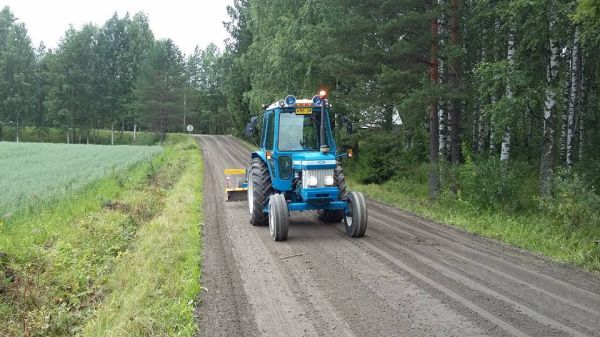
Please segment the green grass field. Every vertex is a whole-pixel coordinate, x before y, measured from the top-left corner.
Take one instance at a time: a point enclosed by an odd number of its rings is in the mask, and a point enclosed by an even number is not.
[[[43,197],[53,202],[27,202],[28,212],[16,212],[0,221],[0,336],[135,336],[166,335],[193,336],[198,326],[194,318],[195,301],[200,290],[201,241],[202,161],[198,144],[192,139],[182,135],[172,135],[162,148],[98,147],[49,146],[45,144],[8,144],[29,147],[29,154],[41,149],[38,156],[48,160],[65,148],[58,171],[65,169],[70,176],[61,181],[84,178],[88,181],[64,190],[59,183],[50,184]],[[50,174],[30,180],[14,180],[10,185],[18,191],[21,186],[36,186],[34,179],[57,181]],[[34,157],[20,162],[32,165],[46,167],[45,161]],[[113,158],[111,164],[101,165],[107,158]],[[94,154],[84,153],[89,148]]]
[[[0,209],[0,216],[5,217],[11,213],[28,206],[46,202],[74,191],[78,191],[86,185],[101,178],[130,166],[135,163],[147,159],[162,150],[160,146],[114,146],[34,143],[20,143],[0,142]]]

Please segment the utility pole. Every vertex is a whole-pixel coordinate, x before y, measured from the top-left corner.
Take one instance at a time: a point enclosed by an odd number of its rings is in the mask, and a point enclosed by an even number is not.
[[[186,114],[187,96],[187,84],[184,88],[184,92],[183,107],[183,130],[185,133],[186,129]]]

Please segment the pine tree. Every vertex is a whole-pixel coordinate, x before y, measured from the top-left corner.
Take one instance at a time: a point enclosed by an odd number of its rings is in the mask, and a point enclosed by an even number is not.
[[[135,106],[141,122],[148,128],[154,129],[159,135],[161,140],[165,139],[166,132],[180,130],[180,124],[183,114],[182,106],[185,77],[184,59],[181,53],[171,40],[158,40],[152,48],[142,66],[135,89]]]

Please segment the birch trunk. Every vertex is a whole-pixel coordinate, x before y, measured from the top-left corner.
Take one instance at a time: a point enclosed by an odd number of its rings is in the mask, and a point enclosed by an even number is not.
[[[562,92],[564,102],[566,102],[562,111],[561,118],[561,131],[559,147],[559,155],[561,162],[566,162],[566,145],[568,118],[568,104],[570,96],[571,79],[570,76],[565,76],[563,89]],[[565,48],[565,58],[568,58],[568,61],[564,68],[565,73],[570,74],[571,70],[571,63],[572,45],[568,44],[570,45]]]
[[[504,130],[504,132],[501,147],[501,151],[500,160],[503,161],[508,161],[510,157],[511,141],[511,128],[507,126],[506,126]]]
[[[584,120],[585,114],[583,108],[580,113],[580,121],[578,133],[578,159],[581,160],[583,159],[584,139]]]
[[[584,139],[585,113],[589,106],[595,107],[596,105],[595,101],[596,93],[594,85],[590,85],[587,81],[588,80],[585,71],[585,65],[582,60],[581,67],[581,75],[580,79],[581,87],[580,86],[581,97],[579,107],[580,112],[579,116],[578,137],[578,159],[581,160],[583,159],[584,145]]]
[[[540,171],[540,191],[543,197],[551,195],[551,180],[553,171],[554,141],[554,121],[556,106],[556,91],[555,80],[557,76],[559,52],[559,46],[557,41],[553,37],[549,37],[550,57],[547,67],[547,83],[545,95],[545,99],[543,119],[543,137],[542,142],[543,146],[541,158]],[[550,34],[553,34],[554,22],[550,21],[549,29]]]
[[[508,161],[510,157],[511,143],[511,130],[509,125],[505,126],[501,147],[500,161]],[[514,31],[511,29],[508,36],[508,42],[507,59],[509,63],[510,69],[511,72],[514,66],[515,44],[515,40]],[[509,102],[512,101],[513,95],[510,83],[506,83],[506,96]]]
[[[477,153],[478,149],[478,130],[479,124],[478,126],[479,116],[479,110],[478,112],[479,107],[478,107],[477,103],[474,104],[476,104],[473,110],[473,117],[471,129],[471,148],[473,153]]]
[[[452,106],[452,102],[448,101],[446,108],[446,137],[445,160],[450,160],[451,154],[451,148],[452,122],[452,118],[451,113],[453,108]]]
[[[439,132],[438,130],[439,144],[439,155],[442,159],[446,157],[447,141],[447,115],[444,102],[441,99],[438,103],[438,126]]]
[[[568,167],[572,167],[573,163],[574,127],[574,119],[578,96],[579,82],[578,83],[579,63],[579,50],[578,46],[579,32],[576,26],[573,41],[573,46],[571,56],[571,78],[570,93],[567,124],[566,147],[566,162]]]
[[[446,102],[442,97],[438,102],[438,121],[439,153],[439,158],[445,158],[447,154],[446,150],[447,148],[447,115]],[[446,36],[446,18],[444,14],[441,14],[438,20],[437,29],[437,36],[438,44],[443,47]],[[446,65],[443,59],[442,59],[438,53],[438,83],[442,85],[447,82],[446,77]],[[445,0],[438,0],[438,5],[442,8],[445,4]]]
[[[490,115],[489,122],[489,154],[494,155],[496,151],[495,136],[494,138],[495,127],[493,118]],[[491,105],[495,104],[497,100],[495,96],[491,96]]]

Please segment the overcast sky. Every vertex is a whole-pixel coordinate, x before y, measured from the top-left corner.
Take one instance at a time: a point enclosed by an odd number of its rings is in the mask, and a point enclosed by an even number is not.
[[[126,12],[133,14],[139,11],[145,12],[149,17],[150,26],[156,38],[171,38],[185,54],[190,54],[197,44],[202,48],[212,42],[221,48],[227,35],[222,23],[228,20],[226,8],[234,0],[154,0],[150,1],[138,0],[22,0],[0,0],[0,7],[9,6],[19,21],[25,23],[35,48],[42,41],[50,48],[55,48],[70,24],[78,28],[85,24],[91,22],[101,26],[116,11],[121,18]]]

